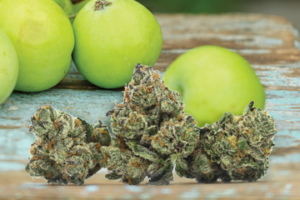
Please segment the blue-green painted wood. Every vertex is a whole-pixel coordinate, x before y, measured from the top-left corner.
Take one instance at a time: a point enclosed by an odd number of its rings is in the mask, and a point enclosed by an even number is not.
[[[30,119],[39,107],[43,106],[48,104],[58,109],[66,111],[75,116],[86,119],[90,123],[95,123],[99,120],[103,120],[105,124],[110,125],[109,118],[105,117],[106,112],[113,108],[116,103],[120,103],[123,99],[123,95],[121,91],[100,90],[87,91],[77,90],[65,90],[53,89],[48,91],[39,93],[30,93],[30,94],[15,92],[4,104],[0,105],[0,160],[25,160],[30,156],[29,152],[29,148],[31,144],[35,139],[33,135],[28,131],[24,124],[31,125]],[[266,109],[275,119],[278,133],[275,138],[276,148],[288,148],[300,146],[300,122],[300,92],[296,91],[267,90],[267,102]],[[290,160],[295,159],[292,156]],[[279,159],[275,159],[277,163]]]

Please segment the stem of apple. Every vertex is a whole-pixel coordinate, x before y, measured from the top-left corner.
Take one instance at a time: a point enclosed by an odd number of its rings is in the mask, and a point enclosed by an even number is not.
[[[107,6],[112,4],[112,2],[108,2],[105,0],[97,0],[95,3],[95,11],[101,9],[99,8],[104,8],[104,6]]]
[[[76,14],[70,15],[67,17],[70,19],[74,19],[78,14],[77,12]]]

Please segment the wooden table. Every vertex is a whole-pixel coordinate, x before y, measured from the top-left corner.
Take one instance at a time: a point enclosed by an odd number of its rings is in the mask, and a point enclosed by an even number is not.
[[[235,198],[252,199],[300,199],[300,145],[300,57],[300,43],[297,30],[286,20],[280,17],[251,14],[230,14],[228,15],[156,15],[162,29],[164,37],[163,53],[154,67],[163,72],[176,57],[190,49],[200,45],[210,44],[223,46],[238,52],[250,62],[266,88],[267,98],[267,104],[266,108],[275,119],[278,133],[275,139],[276,145],[271,157],[270,171],[263,179],[253,183],[240,182],[208,184],[199,184],[192,180],[175,177],[175,181],[168,186],[146,186],[142,184],[138,186],[128,186],[116,181],[109,181],[104,178],[105,171],[100,172],[90,179],[82,186],[61,186],[49,185],[42,179],[33,179],[25,172],[24,168],[29,156],[29,147],[36,138],[23,126],[30,123],[30,118],[40,106],[48,104],[82,118],[91,123],[96,122],[99,118],[109,125],[109,120],[104,114],[122,100],[122,90],[102,90],[90,84],[73,67],[63,81],[53,89],[39,93],[23,93],[15,92],[4,104],[0,105],[0,198],[47,199],[61,198],[66,199],[169,199],[231,199]]]

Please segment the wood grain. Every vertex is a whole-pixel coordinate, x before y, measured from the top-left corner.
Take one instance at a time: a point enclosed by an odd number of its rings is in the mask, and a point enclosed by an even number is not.
[[[194,180],[180,178],[176,175],[171,185],[165,186],[146,186],[144,182],[137,186],[131,186],[125,185],[117,181],[110,181],[104,178],[105,171],[98,173],[94,176],[86,181],[85,185],[81,186],[70,185],[66,186],[59,186],[46,184],[44,180],[38,179],[33,179],[28,176],[25,171],[20,171],[12,173],[0,173],[1,178],[0,185],[2,198],[13,199],[99,199],[103,200],[132,199],[138,199],[145,200],[149,199],[168,200],[172,200],[177,199],[181,200],[194,199],[216,199],[220,200],[245,199],[289,199],[299,199],[300,192],[298,188],[300,175],[296,165],[276,164],[271,167],[267,176],[257,182],[242,182],[238,181],[230,183],[199,184]]]
[[[183,53],[197,46],[206,44],[224,46],[243,55],[252,65],[266,89],[267,99],[266,109],[275,119],[278,132],[275,138],[276,145],[270,159],[270,172],[261,180],[254,183],[235,182],[228,184],[221,183],[211,184],[199,184],[192,180],[175,177],[175,181],[168,186],[152,187],[143,185],[137,186],[127,186],[115,181],[108,181],[104,177],[105,170],[88,180],[84,186],[59,186],[49,185],[42,179],[33,179],[23,170],[28,161],[30,145],[35,139],[25,126],[30,124],[30,118],[40,106],[49,104],[56,108],[85,119],[90,123],[96,123],[98,119],[109,125],[109,120],[104,114],[122,100],[122,88],[114,90],[104,90],[92,85],[81,76],[73,65],[66,77],[53,89],[39,93],[28,93],[14,92],[9,99],[0,105],[0,199],[141,199],[232,199],[236,198],[251,199],[300,199],[300,172],[300,122],[300,43],[296,29],[286,20],[280,17],[254,14],[202,15],[156,15],[156,16],[162,28],[164,39],[162,54],[154,68],[160,70],[162,74],[174,59]]]

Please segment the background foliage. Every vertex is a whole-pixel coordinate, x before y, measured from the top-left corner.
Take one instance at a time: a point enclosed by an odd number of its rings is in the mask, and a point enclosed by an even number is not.
[[[147,8],[153,12],[175,13],[210,13],[231,12],[236,11],[240,2],[243,2],[240,0],[136,0],[146,6]]]

